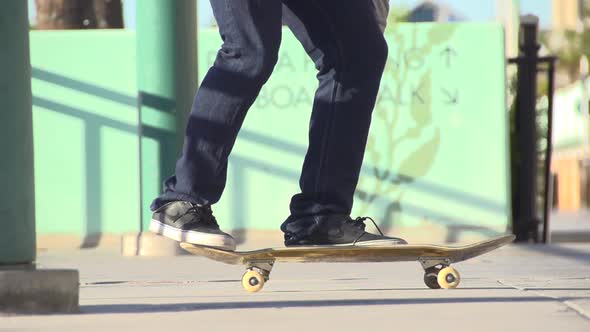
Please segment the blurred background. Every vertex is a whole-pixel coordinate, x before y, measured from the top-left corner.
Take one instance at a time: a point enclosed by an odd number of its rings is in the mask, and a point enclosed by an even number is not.
[[[390,3],[393,15],[392,19],[395,19],[417,9],[421,5],[427,4],[430,2],[432,6],[442,9],[448,17],[440,17],[440,21],[492,21],[496,19],[501,12],[507,10],[505,6],[511,2],[509,1],[484,0],[476,3],[463,0],[433,1],[409,0],[392,0]],[[552,5],[560,3],[552,0],[522,0],[517,4],[519,9],[524,12],[534,13],[541,19],[541,26],[545,29],[549,29],[554,19],[552,16]],[[135,12],[137,5],[142,0],[125,0],[121,1],[112,1],[117,3],[117,8],[121,7],[122,11],[118,15],[124,17],[124,27],[130,29],[135,29],[136,25],[136,14]],[[209,27],[215,25],[215,23],[209,2],[201,0],[198,3],[198,22],[200,27]],[[28,0],[29,4],[30,21],[32,25],[37,25],[37,8],[35,0]],[[428,20],[432,21],[432,14],[430,14],[431,18],[424,16],[423,20]]]
[[[588,56],[590,52],[590,0],[456,0],[434,1],[392,1],[386,37],[391,50],[375,113],[354,212],[374,216],[385,230],[414,242],[466,243],[514,231],[522,197],[535,196],[534,211],[521,222],[531,224],[522,241],[590,241],[590,177]],[[29,0],[32,75],[37,235],[40,247],[79,245],[85,248],[118,241],[123,234],[143,233],[150,216],[147,207],[160,190],[161,180],[173,172],[185,121],[196,86],[214,60],[220,41],[208,1],[201,0],[187,12],[157,15],[158,5],[146,0]],[[297,192],[297,181],[307,143],[307,127],[315,83],[313,65],[286,28],[279,63],[249,115],[230,161],[227,191],[215,210],[221,224],[245,241],[249,237],[280,236],[276,229],[287,215],[290,195]],[[550,66],[539,71],[534,82],[536,170],[523,168],[518,138],[519,86],[517,68],[525,62],[522,49],[521,14],[538,16],[538,56]],[[529,172],[535,173],[536,183],[524,189],[519,180]],[[194,49],[175,38],[194,38]],[[175,31],[166,30],[165,24],[173,22]],[[198,17],[192,31],[190,15]]]

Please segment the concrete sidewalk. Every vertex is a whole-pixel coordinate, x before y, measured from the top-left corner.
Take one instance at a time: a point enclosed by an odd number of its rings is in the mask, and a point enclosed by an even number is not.
[[[590,243],[590,209],[579,209],[581,210],[570,212],[556,211],[552,211],[550,219],[551,241],[549,241],[555,243],[564,242],[583,242]]]
[[[187,256],[164,258],[123,257],[113,250],[52,250],[39,253],[39,265],[48,268],[77,268],[81,275],[81,313],[73,315],[41,316],[0,316],[0,331],[242,331],[247,329],[259,331],[379,331],[383,330],[434,331],[440,330],[467,331],[590,331],[590,244],[527,246],[514,245],[456,265],[463,278],[458,290],[428,290],[422,280],[423,273],[418,263],[377,264],[277,264],[271,275],[271,279],[260,294],[246,294],[240,286],[243,267],[225,265],[197,257]]]

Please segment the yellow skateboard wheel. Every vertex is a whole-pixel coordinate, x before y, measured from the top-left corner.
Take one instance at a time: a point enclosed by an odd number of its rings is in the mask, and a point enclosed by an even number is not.
[[[457,288],[460,282],[460,276],[457,270],[451,267],[445,267],[438,273],[437,280],[441,288],[446,289],[452,289]]]
[[[246,271],[242,278],[242,285],[244,289],[248,292],[253,293],[260,291],[263,287],[265,283],[265,277],[259,272],[253,269],[251,269]]]

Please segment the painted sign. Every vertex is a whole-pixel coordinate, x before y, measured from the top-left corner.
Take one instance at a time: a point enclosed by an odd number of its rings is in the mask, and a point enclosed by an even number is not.
[[[386,36],[389,46],[389,58],[375,110],[362,173],[355,201],[354,214],[374,216],[382,227],[395,234],[404,234],[417,241],[466,241],[504,232],[509,221],[507,126],[505,99],[505,66],[503,33],[500,26],[493,24],[400,24],[388,30]],[[272,76],[248,115],[230,161],[230,172],[227,190],[217,211],[231,228],[276,228],[287,216],[290,196],[298,191],[298,178],[306,148],[308,123],[316,84],[314,66],[290,32],[285,29],[279,61]],[[201,52],[200,74],[204,75],[215,57],[219,42],[215,31],[202,33]]]
[[[401,24],[388,29],[389,58],[376,106],[353,214],[371,216],[387,231],[404,237],[413,242],[466,242],[504,232],[509,221],[508,167],[504,48],[502,27],[494,24]],[[119,233],[141,230],[139,195],[135,39],[134,33],[117,31],[31,32],[31,51],[33,86],[37,230],[39,234],[62,233],[89,235],[100,233]],[[231,157],[226,192],[214,210],[223,229],[276,229],[289,214],[288,206],[291,196],[299,191],[298,180],[306,149],[311,106],[317,85],[315,68],[295,38],[285,29],[279,60],[273,75],[249,112]],[[217,32],[212,29],[199,32],[199,71],[202,78],[213,61],[221,42]]]

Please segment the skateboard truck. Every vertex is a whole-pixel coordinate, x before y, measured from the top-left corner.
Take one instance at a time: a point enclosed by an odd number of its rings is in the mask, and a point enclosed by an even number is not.
[[[274,260],[267,260],[263,261],[249,261],[247,264],[247,269],[242,278],[242,285],[245,290],[249,292],[257,292],[261,290],[264,286],[265,282],[269,280],[270,273],[274,265]]]
[[[436,257],[432,258],[424,257],[420,257],[419,261],[424,269],[425,270],[438,266],[450,266],[451,262],[452,261],[448,258],[444,258]]]
[[[444,289],[456,288],[460,282],[460,276],[457,270],[449,266],[451,263],[451,258],[433,257],[432,258],[426,257],[421,257],[419,261],[425,271],[424,278],[424,282],[430,289],[435,289],[446,288]]]

